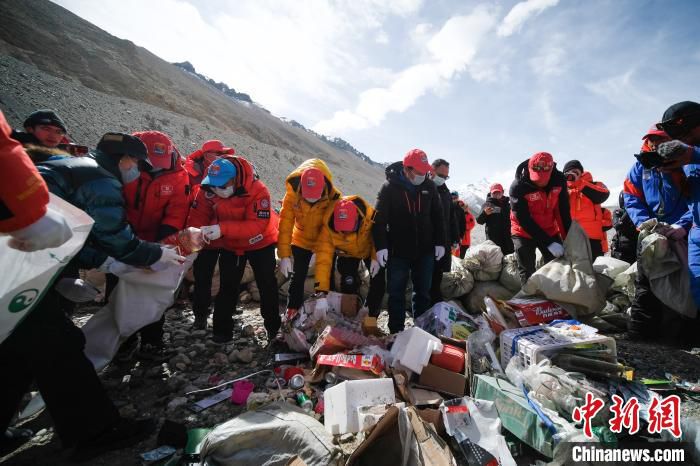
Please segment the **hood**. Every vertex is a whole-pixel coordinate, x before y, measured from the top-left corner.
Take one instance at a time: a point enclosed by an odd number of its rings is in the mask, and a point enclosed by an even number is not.
[[[260,178],[259,177],[253,165],[247,160],[241,157],[226,154],[219,157],[229,161],[236,167],[236,175],[234,179],[234,192],[233,196],[240,196],[250,193],[253,183]],[[210,187],[204,185],[202,189],[206,189],[212,192]]]
[[[316,168],[322,172],[326,181],[326,186],[324,189],[324,195],[331,199],[340,197],[341,193],[333,184],[333,177],[331,172],[325,162],[320,159],[316,158],[306,160],[289,174],[285,181],[288,186],[293,192],[297,192],[300,188],[300,181],[303,171],[309,168]]]
[[[104,152],[98,149],[95,149],[89,153],[88,157],[92,158],[97,162],[99,166],[107,171],[115,177],[121,184],[121,174],[119,168],[119,159]]]
[[[358,212],[359,225],[361,226],[371,208],[370,204],[368,202],[358,195],[352,195],[348,196],[344,196],[340,199],[350,200],[356,205]],[[327,224],[332,231],[336,231],[334,227],[334,209],[328,209],[327,214]]]
[[[557,168],[556,162],[554,165],[553,171],[548,184],[543,188],[539,187],[530,179],[528,165],[530,159],[527,159],[518,166],[516,170],[516,175],[515,177],[518,182],[524,183],[529,185],[536,189],[540,189],[547,190],[558,180],[565,179],[564,175]]]
[[[419,186],[414,185],[407,179],[403,173],[403,162],[399,161],[392,164],[388,166],[385,170],[386,179],[391,183],[401,186],[405,188],[411,192],[415,192]]]

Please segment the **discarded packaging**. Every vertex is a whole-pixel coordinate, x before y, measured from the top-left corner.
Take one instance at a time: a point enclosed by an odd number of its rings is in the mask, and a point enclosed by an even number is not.
[[[370,345],[375,345],[378,343],[375,339],[371,339],[362,335],[345,329],[329,326],[327,326],[319,336],[315,343],[310,349],[310,356],[314,359],[320,354],[332,354],[351,349],[359,346]]]
[[[227,399],[231,397],[234,389],[229,388],[209,397],[196,402],[191,405],[190,409],[195,412],[200,412]]]
[[[277,353],[274,357],[274,363],[287,363],[291,364],[309,359],[308,353]]]
[[[322,365],[353,368],[365,371],[369,371],[377,375],[383,374],[384,364],[381,357],[377,355],[355,354],[341,354],[325,355],[319,355],[317,359],[317,364]]]
[[[370,406],[396,403],[392,379],[386,378],[377,379],[346,381],[327,389],[324,393],[325,414],[324,419],[325,427],[328,432],[334,435],[360,431],[361,427],[359,422],[358,409],[363,406]]]
[[[306,394],[302,392],[298,392],[296,395],[296,401],[299,407],[306,411],[312,411],[314,407],[313,403],[310,399]]]
[[[458,305],[453,301],[448,302],[439,302],[415,320],[416,326],[437,337],[442,336],[464,339],[472,332],[478,329],[478,324]]]
[[[146,452],[140,454],[139,456],[146,462],[155,462],[166,458],[172,455],[176,452],[175,448],[165,445],[167,446],[161,446],[153,450]]]
[[[569,315],[564,308],[553,302],[545,299],[537,298],[513,298],[505,303],[512,308],[517,319],[521,327],[527,327],[543,323],[547,323],[559,319],[569,319]]]
[[[233,383],[233,390],[231,396],[231,400],[234,404],[241,405],[245,405],[249,396],[253,391],[255,387],[254,383],[249,380],[240,380]]]
[[[296,374],[289,379],[288,384],[289,388],[293,390],[298,390],[304,387],[305,383],[304,375],[300,374]]]
[[[415,373],[420,374],[429,361],[433,353],[442,351],[443,346],[438,338],[417,327],[412,327],[405,330],[397,335],[391,349],[391,354],[394,359],[392,365],[394,367],[404,367]]]

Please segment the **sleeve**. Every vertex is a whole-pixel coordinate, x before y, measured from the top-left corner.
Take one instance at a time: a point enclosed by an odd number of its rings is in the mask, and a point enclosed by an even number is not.
[[[182,177],[178,179],[178,184],[174,187],[175,192],[165,207],[164,217],[161,222],[162,226],[168,226],[177,231],[179,231],[183,229],[187,220],[189,209],[189,202],[188,198],[189,194],[189,185],[186,177]]]
[[[94,220],[94,225],[90,235],[90,245],[99,251],[129,265],[138,266],[149,266],[158,261],[162,254],[159,244],[140,240],[127,222],[121,188],[116,180],[100,179],[99,184],[95,182],[85,184],[79,189],[80,194],[90,200],[84,204],[88,206],[84,209]]]
[[[49,192],[45,182],[19,142],[10,137],[11,129],[0,112],[0,168],[3,174],[0,186],[0,232],[11,232],[31,225],[46,214],[49,200]]]
[[[390,205],[388,187],[388,183],[384,183],[380,189],[375,206],[376,215],[374,224],[372,228],[372,235],[375,247],[377,251],[388,248],[387,231],[387,226],[390,216]]]
[[[562,239],[565,239],[571,226],[572,221],[571,218],[569,194],[565,179],[563,179],[561,191],[559,192],[558,207],[559,207],[556,214],[560,232]]]
[[[613,217],[612,213],[609,209],[605,208],[602,208],[602,223],[603,231],[607,231],[613,228]]]
[[[443,212],[442,204],[440,196],[434,184],[431,187],[432,192],[431,213],[431,217],[434,234],[433,240],[435,246],[444,246],[447,242],[448,236],[450,232],[444,231],[444,215],[449,215],[449,213]]]
[[[674,224],[677,224],[689,231],[692,226],[693,222],[692,212],[693,211],[689,210],[684,213],[684,215]]]
[[[601,204],[606,201],[609,197],[610,193],[607,187],[601,182],[596,182],[592,183],[588,182],[585,182],[581,190],[581,193],[588,198],[595,204]]]
[[[448,214],[450,218],[451,236],[449,244],[451,245],[459,242],[461,238],[460,237],[460,229],[459,224],[458,213],[454,204],[455,203],[450,202],[450,211]]]
[[[219,220],[222,236],[226,238],[237,239],[244,239],[249,241],[253,241],[267,230],[268,225],[271,220],[271,202],[268,189],[261,182],[257,181],[258,186],[255,192],[255,195],[250,198],[246,208],[243,220]]]
[[[478,217],[477,216],[476,221],[477,223],[482,225],[486,223],[487,218],[487,216],[482,207],[482,210]]]
[[[280,214],[278,244],[278,253],[280,258],[292,257],[291,244],[295,217],[293,205],[296,200],[296,194],[287,185],[287,191],[283,199]]]
[[[640,164],[635,163],[624,182],[623,189],[623,194],[625,209],[628,215],[636,227],[640,225],[645,221],[651,219],[650,210],[645,198],[642,182],[642,173],[643,169]]]
[[[203,189],[199,189],[191,205],[186,222],[186,226],[189,227],[201,228],[203,226],[207,226],[212,224],[214,215],[213,214],[213,208],[211,202],[206,197],[207,190]]]
[[[510,198],[511,208],[521,227],[538,243],[542,245],[547,246],[553,242],[552,238],[534,221],[530,214],[528,204],[517,185],[512,185],[509,194]],[[566,194],[566,189],[563,190]]]
[[[325,224],[321,229],[316,244],[315,287],[317,291],[329,292],[330,288],[330,279],[331,271],[335,249],[328,226]]]

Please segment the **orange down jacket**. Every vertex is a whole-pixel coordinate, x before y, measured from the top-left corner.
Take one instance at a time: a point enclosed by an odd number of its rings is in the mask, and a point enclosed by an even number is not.
[[[578,180],[574,181],[568,181],[567,186],[569,194],[569,199],[571,218],[579,223],[590,239],[605,240],[606,236],[603,230],[603,226],[604,216],[601,204],[606,201],[609,196],[609,190],[602,182],[594,182],[592,176],[589,172],[584,172]]]
[[[286,193],[283,199],[282,206],[280,213],[278,251],[279,258],[291,257],[291,244],[314,252],[316,248],[316,241],[321,230],[322,223],[327,211],[332,212],[336,201],[341,197],[341,192],[332,184],[332,175],[325,162],[319,159],[309,159],[304,162],[289,175],[286,180]],[[325,175],[326,183],[322,197],[318,202],[311,204],[304,200],[301,194],[301,175],[306,168],[317,168]]]
[[[245,158],[234,156],[225,156],[236,166],[237,173],[234,183],[234,194],[228,198],[223,198],[216,195],[207,187],[200,188],[190,209],[187,225],[198,228],[209,225],[220,225],[222,237],[208,244],[208,249],[226,249],[241,255],[248,251],[261,249],[277,242],[277,221],[271,206],[269,190],[259,178],[252,165]]]

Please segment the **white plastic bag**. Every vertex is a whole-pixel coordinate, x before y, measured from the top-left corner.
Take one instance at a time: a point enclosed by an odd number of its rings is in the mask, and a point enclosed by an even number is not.
[[[443,278],[441,282],[441,291],[444,301],[462,296],[470,292],[474,285],[474,278],[461,259],[457,257],[453,257],[452,260],[451,271],[443,274]]]
[[[23,252],[8,247],[9,236],[0,236],[0,268],[3,272],[3,280],[0,280],[0,343],[8,337],[14,329],[32,310],[62,270],[82,248],[93,225],[93,221],[86,213],[51,193],[48,209],[62,215],[73,232],[72,238],[59,247],[30,252]]]
[[[487,281],[498,280],[501,272],[503,259],[503,253],[500,247],[490,240],[488,240],[468,249],[465,258],[465,262],[477,281]],[[473,258],[478,262],[478,267],[475,268]]]
[[[601,256],[596,258],[593,264],[593,269],[598,273],[605,275],[614,280],[615,280],[618,275],[626,270],[630,267],[630,264],[624,261],[611,257]]]

